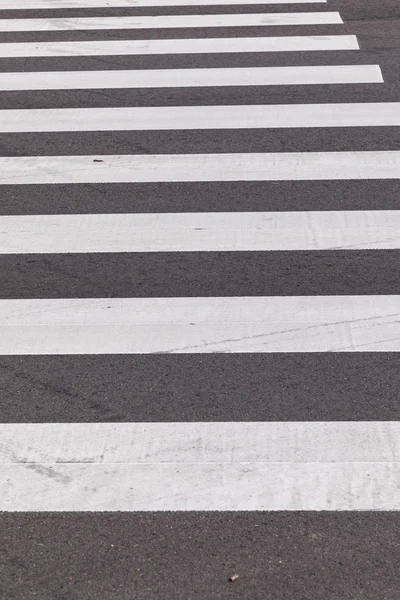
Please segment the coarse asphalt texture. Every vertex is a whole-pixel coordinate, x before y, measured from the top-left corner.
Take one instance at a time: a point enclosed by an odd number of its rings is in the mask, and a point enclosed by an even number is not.
[[[0,513],[0,600],[20,600],[399,600],[400,513],[396,512],[44,513],[11,513]],[[0,356],[0,419],[1,423],[247,421],[400,421],[400,354],[391,353],[294,354],[262,355]],[[0,92],[0,109],[141,106],[282,104],[400,101],[400,3],[396,0],[329,0],[327,4],[234,6],[0,11],[0,18],[18,18],[257,12],[339,11],[345,25],[259,28],[223,28],[172,30],[0,33],[0,42],[82,40],[356,34],[360,51],[148,56],[124,56],[0,59],[0,71],[40,71],[352,64],[379,64],[385,84],[113,90],[88,90]],[[0,298],[42,298],[111,297],[400,294],[400,250],[253,252],[225,252],[46,255],[0,255]],[[384,210],[399,208],[400,189],[398,181],[358,181],[331,181],[1,186],[0,215],[91,213],[231,211]],[[399,128],[361,128],[293,130],[165,131],[0,134],[0,156],[48,155],[379,150],[399,150]]]

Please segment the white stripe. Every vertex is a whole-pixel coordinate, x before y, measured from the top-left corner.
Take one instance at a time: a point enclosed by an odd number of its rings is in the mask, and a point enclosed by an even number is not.
[[[58,42],[0,43],[0,58],[18,57],[73,56],[120,55],[184,54],[209,53],[273,52],[297,51],[358,50],[359,46],[355,35],[335,35],[333,36],[297,36],[234,38],[178,39],[146,40],[117,40]]]
[[[0,185],[11,184],[48,184],[103,183],[233,181],[334,180],[377,179],[400,179],[400,151],[366,151],[364,152],[332,152],[216,154],[153,155],[59,156],[0,157]]]
[[[259,510],[397,510],[400,506],[400,422],[324,422],[272,423],[223,423],[13,424],[0,426],[0,477],[4,483],[0,497],[0,511],[60,511]]]
[[[249,352],[253,353],[284,352],[400,351],[400,296],[379,296],[366,296],[233,297],[86,299],[16,300],[0,300],[0,355],[79,354],[100,354]]]
[[[303,212],[194,213],[114,214],[13,216],[0,216],[0,253],[74,253],[97,252],[244,251],[319,250],[340,249],[400,249],[400,211],[395,211]]]
[[[202,5],[252,5],[263,4],[267,5],[272,4],[322,4],[327,2],[327,0],[1,0],[0,10],[19,9],[56,9],[75,8],[79,9],[84,8],[105,8],[144,7],[161,6],[165,7],[172,6],[186,6],[186,7]]]
[[[240,68],[214,68],[145,70],[38,72],[20,72],[0,73],[0,91],[15,90],[74,89],[151,88],[178,87],[241,86],[334,84],[383,83],[382,74],[379,65],[326,65],[320,66],[272,67]]]
[[[191,106],[114,108],[52,109],[0,110],[0,133],[15,132],[93,131],[140,130],[165,130],[274,128],[396,126],[400,126],[400,103],[317,104],[298,105],[224,106]]]
[[[215,27],[275,26],[325,24],[342,24],[343,22],[338,12],[307,12],[305,13],[264,13],[205,15],[184,15],[150,16],[104,17],[24,19],[0,19],[0,32],[91,30],[170,28]]]

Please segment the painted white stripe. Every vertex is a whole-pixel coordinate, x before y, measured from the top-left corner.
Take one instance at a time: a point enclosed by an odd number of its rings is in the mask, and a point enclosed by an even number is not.
[[[214,423],[22,424],[0,425],[0,475],[4,483],[0,497],[0,511],[68,511],[249,510],[398,510],[400,506],[400,422],[318,422],[278,423]]]
[[[98,354],[252,352],[256,353],[285,352],[400,351],[400,296],[335,296],[176,298],[72,299],[28,300],[0,300],[0,355],[79,354]]]
[[[91,30],[170,28],[215,27],[277,26],[296,25],[331,24],[344,24],[338,12],[317,12],[295,13],[264,13],[205,15],[184,15],[150,16],[104,17],[69,18],[17,19],[0,19],[0,32]]]
[[[231,38],[179,39],[145,40],[113,40],[91,41],[61,42],[0,43],[0,58],[19,57],[82,56],[117,55],[187,54],[208,53],[276,52],[289,51],[308,51],[355,50],[360,49],[355,35],[335,35],[333,36],[298,36]]]
[[[246,153],[222,154],[146,155],[58,156],[0,157],[0,185],[9,184],[57,184],[90,183],[176,182],[227,181],[336,180],[375,179],[400,179],[400,151],[366,151],[360,152]]]
[[[63,109],[0,110],[0,133],[17,132],[93,131],[140,130],[161,130],[279,128],[400,126],[400,102],[387,103],[319,104],[296,105],[204,106],[142,107]]]
[[[280,4],[322,4],[327,2],[327,0],[1,0],[0,10],[21,9],[56,9],[75,8],[79,9],[84,8],[105,8],[144,7],[161,6],[165,7],[172,6],[180,6],[225,5]]]
[[[0,464],[69,463],[113,464],[130,463],[176,463],[295,462],[400,462],[400,421],[350,422],[211,422],[143,423],[31,423],[0,424]]]
[[[0,254],[25,253],[147,252],[196,251],[256,251],[354,249],[400,249],[400,211],[388,211],[287,212],[185,213],[56,215],[0,216]]]
[[[0,73],[0,91],[60,89],[91,89],[189,87],[287,85],[348,84],[363,83],[383,83],[382,73],[378,65],[325,65],[319,66],[272,67],[237,68],[136,70],[36,72],[20,72]]]

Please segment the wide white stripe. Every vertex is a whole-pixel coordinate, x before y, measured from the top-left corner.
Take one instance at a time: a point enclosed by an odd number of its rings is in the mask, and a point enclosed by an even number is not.
[[[176,39],[148,40],[113,40],[91,41],[59,42],[0,43],[0,58],[17,57],[83,56],[110,55],[137,55],[215,53],[270,52],[295,51],[304,51],[355,50],[359,48],[356,36],[350,35],[336,35],[332,36],[296,36],[235,38]]]
[[[272,26],[325,24],[342,24],[343,22],[338,12],[308,12],[302,13],[295,12],[291,13],[263,13],[204,15],[135,16],[115,17],[58,18],[26,19],[0,19],[0,32],[91,30],[134,29],[165,28],[219,27]]]
[[[294,105],[214,106],[192,106],[112,108],[53,109],[0,110],[0,133],[21,132],[149,130],[225,129],[331,127],[380,126],[400,126],[400,103],[388,103],[320,104]]]
[[[369,83],[383,83],[382,73],[378,65],[325,65],[319,66],[272,67],[240,68],[217,68],[142,70],[81,71],[49,72],[20,72],[0,73],[0,91],[23,90],[68,89],[160,88],[169,87],[199,87],[285,85],[299,85]]]
[[[199,511],[312,510],[400,510],[400,463],[322,463],[307,463],[288,463],[182,464],[178,463],[141,465],[128,464],[116,465],[67,464],[6,465],[0,468],[0,477],[4,483],[0,500],[0,510],[5,511]]]
[[[128,423],[26,423],[0,424],[0,464],[71,463],[111,464],[120,463],[181,463],[290,462],[400,462],[400,421],[365,422],[350,421],[346,422],[218,422]]]
[[[97,252],[246,251],[315,250],[344,249],[387,249],[400,248],[400,211],[367,211],[331,212],[318,212],[181,213],[60,215],[0,216],[0,253],[74,253]]]
[[[317,3],[322,4],[327,2],[327,0],[1,0],[0,10],[19,9],[56,9],[75,8],[79,9],[84,8],[105,8],[144,7],[161,6],[165,7],[172,6],[181,6],[216,5],[222,5],[283,4],[306,4]]]
[[[54,511],[253,510],[399,510],[400,503],[400,424],[396,422],[323,422],[273,423],[224,423],[12,424],[0,426],[0,477],[4,483],[0,497],[0,511]]]
[[[366,151],[362,152],[257,153],[160,155],[41,156],[17,157],[0,157],[0,185],[11,184],[46,184],[158,182],[247,181],[314,180],[400,179],[400,151]]]
[[[233,297],[86,299],[14,300],[0,300],[0,355],[177,353],[284,352],[400,351],[400,296],[290,296],[286,297]]]

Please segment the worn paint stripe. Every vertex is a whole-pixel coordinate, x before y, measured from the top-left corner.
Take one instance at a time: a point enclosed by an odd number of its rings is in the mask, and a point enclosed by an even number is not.
[[[0,216],[0,254],[32,253],[141,252],[253,251],[318,250],[349,249],[400,249],[400,211],[326,211],[320,212],[262,212],[113,214]]]
[[[153,130],[226,129],[271,128],[348,127],[400,126],[400,102],[387,103],[317,104],[296,105],[208,106],[138,107],[60,109],[0,110],[0,133],[23,132],[114,131]]]
[[[27,58],[36,57],[89,56],[179,54],[269,52],[357,50],[359,46],[355,35],[333,35],[331,36],[291,36],[269,37],[231,38],[177,39],[143,40],[117,40],[58,42],[0,43],[0,58],[23,57]]]
[[[396,422],[353,422],[279,423],[213,423],[21,424],[1,425],[0,471],[4,484],[0,500],[0,511],[73,511],[235,510],[398,510],[400,506],[400,424]]]
[[[155,16],[98,17],[23,19],[0,19],[0,32],[57,31],[132,29],[212,27],[285,26],[324,24],[344,24],[338,12],[308,12],[302,13],[294,12],[292,13],[261,13],[205,15],[179,15]]]
[[[107,89],[197,87],[286,85],[349,84],[364,83],[384,83],[379,65],[324,65],[322,66],[231,68],[216,68],[141,70],[37,72],[13,72],[0,74],[0,91],[62,89],[66,90],[77,89]]]
[[[0,157],[0,185],[102,183],[234,181],[281,181],[318,180],[400,179],[400,151],[366,151],[357,152],[261,153],[158,155],[124,155]]]
[[[144,353],[285,352],[400,351],[400,296],[289,296],[284,297],[152,298],[72,299],[32,300],[0,300],[0,355],[47,354],[129,354]]]
[[[213,463],[258,462],[262,463],[307,462],[400,462],[400,422],[374,421],[329,422],[251,422],[163,423],[74,423],[0,424],[0,464],[71,463],[112,464],[142,463],[146,464],[171,463]]]
[[[184,6],[188,7],[200,5],[200,6],[209,5],[253,5],[262,4],[267,5],[271,4],[275,5],[280,4],[324,4],[328,0],[2,0],[0,7],[1,10],[14,10],[18,9],[25,10],[31,9],[35,10],[44,9],[61,9],[74,8],[78,9],[87,8],[130,8],[160,6],[164,7],[173,6]]]

